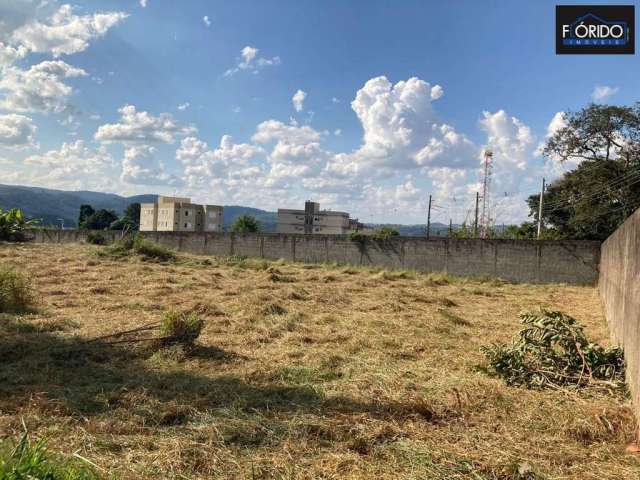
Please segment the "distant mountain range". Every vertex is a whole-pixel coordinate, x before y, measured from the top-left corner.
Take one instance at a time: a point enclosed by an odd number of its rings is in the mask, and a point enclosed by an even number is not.
[[[155,201],[157,195],[148,194],[125,197],[114,194],[86,191],[67,191],[35,187],[4,185],[0,185],[0,209],[20,208],[27,217],[40,219],[44,226],[60,226],[63,222],[65,227],[76,227],[80,205],[89,204],[95,209],[109,209],[121,214],[128,204],[135,203],[149,203]],[[250,207],[231,205],[225,205],[223,221],[225,228],[231,225],[237,217],[244,214],[253,215],[260,221],[264,231],[269,232],[276,232],[277,213]],[[384,226],[389,226],[398,230],[401,235],[425,235],[425,225],[405,225],[377,224],[371,226],[377,228]],[[447,236],[448,226],[438,223],[433,223],[431,231],[434,236]]]

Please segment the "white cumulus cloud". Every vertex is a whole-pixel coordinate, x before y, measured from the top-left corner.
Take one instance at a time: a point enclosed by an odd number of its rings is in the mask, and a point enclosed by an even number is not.
[[[134,105],[125,105],[118,110],[121,115],[120,122],[113,124],[105,124],[99,127],[95,134],[95,140],[107,143],[139,144],[146,143],[173,143],[176,137],[195,133],[195,127],[184,125],[178,122],[168,113],[162,113],[158,116],[154,116],[145,111],[138,112]]]
[[[207,28],[211,26],[211,21],[207,15],[206,14],[203,18],[203,22]]]
[[[132,184],[153,185],[164,185],[179,186],[183,184],[181,179],[165,172],[164,165],[159,162],[156,158],[156,147],[148,145],[130,145],[125,149],[122,167],[121,180],[126,183]]]
[[[8,110],[23,112],[60,112],[66,109],[68,105],[68,99],[73,93],[73,88],[64,83],[62,79],[74,77],[87,76],[86,72],[82,69],[73,67],[63,61],[58,60],[54,61],[45,61],[32,66],[27,70],[23,70],[16,67],[6,67],[0,76],[0,91],[5,92],[5,96],[0,102],[0,106]]]
[[[35,146],[35,133],[37,128],[32,119],[23,115],[13,114],[0,115],[0,146],[15,149],[23,149]]]
[[[476,154],[476,146],[462,134],[457,133],[453,127],[439,122],[433,109],[432,102],[443,94],[441,86],[432,86],[428,83],[415,77],[392,84],[385,76],[370,79],[357,93],[351,104],[352,108],[361,122],[364,133],[362,145],[352,154],[339,156],[331,168],[335,171],[365,171],[382,173],[386,170],[391,170],[443,165],[470,166]]]
[[[292,103],[294,108],[296,112],[300,112],[303,110],[304,106],[304,102],[306,98],[307,94],[307,93],[300,89],[298,89],[295,93],[292,98]]]
[[[77,53],[87,49],[91,41],[105,35],[107,31],[127,17],[125,12],[108,12],[85,15],[75,15],[71,5],[63,5],[45,21],[34,19],[16,29],[10,37],[13,44],[23,46],[36,53],[51,53],[55,57]]]
[[[618,93],[619,87],[602,86],[598,85],[594,89],[591,95],[592,100],[597,103],[606,101],[611,97]]]
[[[262,148],[249,144],[235,144],[231,135],[225,135],[221,138],[218,148],[210,149],[207,143],[195,137],[187,137],[182,140],[180,147],[176,153],[176,157],[185,168],[186,183],[192,187],[200,186],[215,178],[220,181],[224,181],[236,173],[245,171],[249,166],[249,162],[258,155],[264,153]]]
[[[28,53],[28,49],[23,46],[13,46],[0,42],[0,68],[11,65],[16,61],[25,57]]]
[[[262,68],[270,66],[275,66],[281,63],[279,55],[271,58],[258,57],[259,49],[251,46],[246,46],[241,50],[241,54],[237,62],[236,66],[225,71],[224,76],[231,76],[241,71],[248,71],[252,73],[257,74]]]

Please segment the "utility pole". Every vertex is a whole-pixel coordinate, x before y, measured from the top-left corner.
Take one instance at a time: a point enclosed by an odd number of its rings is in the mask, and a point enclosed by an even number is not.
[[[479,199],[479,192],[476,192],[475,209],[475,210],[474,231],[473,229],[474,238],[477,238],[478,230],[478,219]]]
[[[543,177],[542,179],[540,195],[539,204],[538,220],[537,231],[537,239],[539,239],[541,234],[542,222],[543,203],[544,199],[545,182],[545,178]]]
[[[431,208],[432,200],[432,196],[431,194],[429,195],[428,208],[427,224],[426,235],[427,240],[430,236],[430,226]]]
[[[449,237],[452,237],[452,220],[450,217],[449,232]]]

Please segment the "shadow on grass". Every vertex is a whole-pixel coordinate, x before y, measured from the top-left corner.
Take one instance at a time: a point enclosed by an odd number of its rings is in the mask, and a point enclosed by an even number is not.
[[[22,411],[36,394],[62,407],[66,414],[87,416],[104,414],[122,405],[121,397],[138,393],[154,404],[178,404],[197,411],[207,411],[222,408],[248,414],[272,415],[283,412],[320,413],[366,413],[374,417],[418,415],[430,422],[435,414],[427,406],[378,402],[364,403],[341,397],[326,397],[309,386],[266,381],[250,384],[235,376],[224,375],[208,377],[176,368],[165,371],[151,368],[146,360],[151,356],[151,351],[126,344],[88,343],[83,338],[63,336],[23,321],[19,317],[3,316],[0,320],[0,411],[17,413]],[[210,346],[198,346],[191,355],[211,362],[243,361],[242,357]]]

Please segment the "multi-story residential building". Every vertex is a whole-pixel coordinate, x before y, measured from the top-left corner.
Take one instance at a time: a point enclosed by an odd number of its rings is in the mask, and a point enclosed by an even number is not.
[[[304,210],[288,209],[278,209],[277,216],[277,233],[328,234],[345,234],[359,229],[362,225],[355,219],[350,219],[348,213],[328,210],[320,210],[320,204],[316,202],[306,201]]]
[[[140,231],[192,231],[221,232],[223,228],[223,207],[214,205],[203,205],[193,204],[189,198],[169,197],[159,196],[156,203],[141,203]]]

